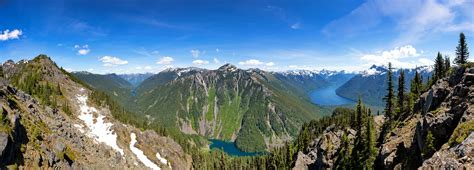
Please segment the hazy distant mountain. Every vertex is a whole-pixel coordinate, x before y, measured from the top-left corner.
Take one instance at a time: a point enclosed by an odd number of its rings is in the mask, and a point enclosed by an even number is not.
[[[295,91],[301,95],[307,95],[311,91],[320,88],[331,86],[339,86],[343,84],[357,74],[349,72],[343,71],[333,71],[323,70],[319,71],[301,70],[290,70],[292,71],[276,72],[273,73],[275,77],[279,79],[283,83],[288,86],[292,87],[297,90]]]
[[[118,76],[127,81],[134,87],[136,87],[142,83],[140,82],[142,82],[146,79],[155,74],[151,73],[136,73],[134,74],[119,74]]]
[[[358,98],[360,96],[364,102],[371,105],[380,106],[384,106],[383,98],[386,94],[387,82],[387,78],[386,74],[388,69],[384,66],[379,66],[373,65],[368,69],[355,76],[338,88],[336,92],[339,95],[356,101]],[[422,77],[425,82],[430,75],[431,77],[432,67],[424,66],[412,69],[403,69],[405,72],[405,83],[407,86],[407,90],[409,89],[410,81],[415,76],[415,69]],[[399,69],[394,69],[393,77],[395,89],[396,89],[398,80],[399,73]]]

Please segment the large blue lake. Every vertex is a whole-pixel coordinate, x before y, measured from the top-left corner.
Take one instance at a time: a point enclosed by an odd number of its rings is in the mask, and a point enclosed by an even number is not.
[[[228,154],[234,156],[254,156],[262,154],[263,153],[254,153],[244,152],[238,149],[235,144],[234,142],[228,142],[220,140],[212,139],[210,139],[211,143],[210,148],[213,149],[221,149]]]
[[[336,89],[340,86],[336,85],[331,86],[313,90],[309,95],[312,102],[319,105],[328,106],[341,105],[354,103],[354,101],[348,99],[340,96],[336,94]]]

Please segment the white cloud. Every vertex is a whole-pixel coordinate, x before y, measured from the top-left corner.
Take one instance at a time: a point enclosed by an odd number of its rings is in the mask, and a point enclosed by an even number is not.
[[[18,38],[22,35],[22,31],[17,29],[16,29],[12,31],[11,31],[7,29],[8,30],[4,30],[3,33],[0,34],[0,41],[3,41],[15,39],[20,39]]]
[[[213,59],[214,63],[219,64],[221,62],[216,58]]]
[[[291,25],[291,28],[297,30],[295,29],[300,29],[301,27],[301,26],[300,22],[296,22],[298,23],[293,23],[295,24]]]
[[[363,55],[360,59],[367,63],[363,66],[367,66],[375,64],[376,65],[386,65],[390,62],[392,63],[394,67],[400,67],[407,68],[419,66],[424,65],[431,65],[432,63],[429,59],[423,58],[418,58],[422,55],[421,54],[417,52],[416,48],[410,45],[405,45],[407,46],[397,47],[391,50],[387,51],[378,52],[373,54],[367,54]]]
[[[219,53],[220,51],[220,49],[218,48],[216,48],[216,52]]]
[[[172,57],[166,56],[161,58],[156,62],[158,64],[167,65],[171,64],[174,60]]]
[[[147,70],[151,70],[153,68],[150,66],[145,66],[144,69]]]
[[[85,55],[89,53],[90,51],[90,49],[80,49],[79,51],[78,49],[78,54],[83,55]]]
[[[264,63],[260,61],[255,59],[249,59],[251,60],[242,61],[237,64],[242,65],[247,65],[254,66],[261,65]]]
[[[426,37],[431,37],[444,32],[453,32],[458,33],[462,31],[467,32],[474,32],[474,18],[471,11],[474,7],[474,1],[454,0],[441,1],[433,0],[372,0],[363,3],[346,15],[331,22],[324,27],[322,31],[329,35],[339,36],[343,34],[350,36],[368,32],[374,29],[384,27],[387,22],[396,24],[392,27],[399,32],[398,36],[395,40],[394,44],[401,44],[414,43]]]
[[[194,49],[190,51],[190,52],[194,58],[196,58],[200,56],[201,55],[201,51],[197,50],[198,49]]]
[[[99,59],[102,63],[103,61],[103,66],[109,67],[113,67],[115,66],[128,64],[128,61],[124,60],[121,59],[116,57],[110,56],[103,56],[103,57]]]
[[[209,64],[209,61],[203,60],[194,60],[192,63],[195,65],[204,65]]]
[[[249,59],[249,60],[238,62],[239,65],[255,66],[264,65],[268,67],[271,67],[275,65],[275,63],[273,62],[267,62],[267,63],[254,59]]]
[[[275,63],[273,62],[269,62],[265,64],[266,66],[270,67],[275,65]]]
[[[74,48],[78,50],[77,53],[79,55],[88,55],[86,54],[90,53],[89,45],[85,44],[87,45],[79,46],[81,45],[75,45]]]

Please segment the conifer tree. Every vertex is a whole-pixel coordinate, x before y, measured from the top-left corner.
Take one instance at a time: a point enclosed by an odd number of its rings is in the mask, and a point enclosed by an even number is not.
[[[390,63],[388,64],[387,79],[387,94],[384,99],[386,103],[385,108],[385,115],[388,120],[391,120],[393,116],[393,108],[394,90],[392,77],[393,73],[392,69],[392,64]]]
[[[464,33],[460,33],[460,37],[458,42],[458,46],[456,48],[456,57],[454,61],[455,64],[461,65],[467,63],[467,60],[469,56],[468,48]]]
[[[435,73],[433,77],[435,82],[439,79],[442,79],[440,78],[444,77],[445,71],[444,66],[445,68],[445,62],[443,58],[441,53],[439,51],[435,60],[435,62],[434,69]]]
[[[398,92],[397,97],[398,97],[397,101],[398,107],[398,112],[397,117],[399,118],[403,113],[404,115],[405,109],[405,74],[403,69],[400,69],[400,75],[398,79]]]
[[[363,169],[365,166],[365,162],[367,159],[367,143],[365,135],[366,135],[365,131],[364,131],[366,126],[368,110],[362,103],[361,99],[359,97],[358,103],[356,108],[357,118],[357,124],[358,122],[356,129],[357,130],[354,143],[354,147],[351,154],[352,156],[352,167],[356,169]]]
[[[367,157],[365,165],[366,165],[365,169],[372,169],[376,156],[377,153],[375,145],[375,133],[374,120],[372,115],[370,109],[368,111],[366,125],[366,157]]]
[[[449,71],[451,67],[450,58],[447,56],[446,55],[444,61],[445,63],[444,64],[445,74],[446,76]]]
[[[335,169],[346,170],[351,169],[351,145],[346,133],[343,133],[342,137],[341,138],[341,147],[338,152],[338,158],[336,161],[335,165]]]

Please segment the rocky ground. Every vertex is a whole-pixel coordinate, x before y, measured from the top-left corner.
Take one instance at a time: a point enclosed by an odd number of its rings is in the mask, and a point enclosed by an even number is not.
[[[70,103],[71,113],[66,113],[62,110],[43,105],[35,98],[13,87],[7,79],[0,78],[0,105],[1,109],[0,130],[0,167],[27,169],[46,168],[61,169],[78,168],[105,169],[189,169],[191,160],[190,156],[184,153],[179,144],[167,137],[161,136],[153,131],[143,131],[115,120],[106,106],[98,106],[89,101],[85,101],[88,111],[84,112],[84,104],[79,100],[78,95],[88,96],[92,91],[73,81],[65,75],[47,58],[40,58],[39,63],[51,66],[44,78],[48,80],[59,84],[63,93],[61,97]],[[19,65],[32,63],[17,63],[7,62],[3,69],[7,72],[6,76],[17,74]],[[131,149],[132,147],[142,151],[155,167],[147,166]],[[136,143],[130,147],[132,133],[136,135]],[[87,122],[82,116],[89,116],[91,122]],[[100,134],[106,134],[105,138]]]
[[[414,113],[398,123],[394,129],[384,135],[384,141],[380,145],[376,162],[376,169],[474,169],[474,68],[457,68],[451,76],[438,80],[428,91],[421,95],[414,107]],[[333,162],[338,157],[337,153],[340,143],[342,131],[329,126],[319,138],[315,139],[305,153],[298,153],[298,157],[294,169],[329,168],[334,168]],[[376,123],[384,120],[379,117],[375,117],[376,126],[380,128],[382,123]],[[429,142],[427,137],[430,132],[433,138]],[[350,140],[354,138],[349,135]]]

